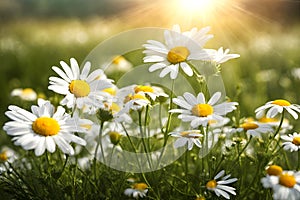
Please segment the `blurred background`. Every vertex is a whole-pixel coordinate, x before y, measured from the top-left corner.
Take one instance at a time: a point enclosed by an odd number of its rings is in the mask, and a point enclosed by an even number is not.
[[[201,28],[209,25],[214,38],[204,47],[217,49],[221,46],[231,49],[231,53],[240,53],[241,58],[229,61],[222,66],[222,74],[228,96],[241,103],[241,115],[254,116],[254,109],[268,101],[278,98],[283,98],[295,103],[300,104],[300,0],[294,0],[139,0],[16,0],[0,0],[0,88],[1,92],[0,105],[0,126],[7,120],[4,114],[10,104],[17,104],[19,100],[11,96],[11,91],[16,88],[31,88],[39,94],[49,97],[55,94],[47,90],[49,76],[54,74],[50,68],[54,65],[59,65],[59,61],[63,60],[69,63],[69,58],[74,57],[81,63],[88,53],[102,41],[111,37],[118,33],[135,28],[152,27],[170,28],[175,24],[179,24],[185,32],[193,27]]]

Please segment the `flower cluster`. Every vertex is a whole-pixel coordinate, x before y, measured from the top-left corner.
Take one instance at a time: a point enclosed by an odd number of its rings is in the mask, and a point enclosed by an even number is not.
[[[234,195],[247,198],[251,190],[255,191],[254,196],[264,193],[260,184],[254,184],[252,188],[244,185],[256,183],[258,178],[248,181],[248,170],[259,177],[264,187],[272,189],[274,199],[300,199],[300,171],[300,161],[294,166],[288,162],[288,156],[294,157],[293,153],[297,153],[300,160],[300,134],[296,132],[291,133],[293,126],[289,123],[287,114],[291,115],[293,119],[297,119],[300,112],[300,106],[281,99],[268,102],[255,110],[256,118],[240,116],[239,103],[229,99],[223,91],[211,89],[206,81],[210,77],[202,71],[203,66],[211,71],[214,77],[220,76],[221,64],[231,59],[238,58],[239,54],[229,54],[229,49],[224,50],[222,46],[216,50],[204,48],[206,42],[213,37],[209,32],[209,27],[182,32],[179,26],[175,25],[172,30],[164,30],[163,41],[149,40],[145,42],[140,53],[144,55],[141,61],[150,73],[161,70],[157,78],[170,82],[172,88],[152,82],[141,82],[120,87],[114,77],[109,77],[110,70],[93,69],[91,61],[84,62],[81,70],[78,63],[73,57],[69,64],[62,60],[59,67],[53,65],[52,69],[58,76],[50,76],[48,89],[60,97],[53,99],[39,98],[29,89],[12,91],[12,96],[19,96],[25,100],[33,101],[37,99],[37,105],[31,105],[30,111],[11,104],[5,114],[10,120],[4,124],[3,129],[16,146],[21,146],[27,153],[32,151],[40,159],[44,154],[48,163],[46,168],[50,180],[53,176],[56,184],[60,181],[68,162],[72,163],[69,169],[78,168],[85,178],[84,184],[92,183],[91,188],[98,190],[99,179],[99,171],[103,170],[102,164],[120,171],[130,172],[121,179],[122,184],[113,188],[124,189],[117,198],[128,196],[136,199],[148,196],[152,199],[161,199],[162,194],[169,195],[159,186],[164,185],[171,192],[177,192],[184,199],[192,196],[198,199],[230,198]],[[261,168],[271,163],[278,162],[281,153],[288,154],[286,164],[291,169],[285,170],[275,164],[268,167],[266,176]],[[112,60],[112,65],[122,64],[121,70],[135,68],[135,64],[128,61],[124,54]],[[173,86],[180,80],[180,75],[189,81],[192,89],[182,92]],[[8,163],[2,171],[9,169],[14,170],[11,164],[15,158],[4,151],[0,155],[0,162]],[[65,160],[61,172],[47,170],[58,160]],[[124,184],[125,177],[134,175],[139,181],[133,181],[129,184]],[[48,151],[51,155],[61,155],[52,163],[49,159]],[[72,187],[77,181],[75,169],[72,176]],[[170,164],[174,165],[170,173],[165,167]],[[162,168],[156,177],[153,172]],[[106,174],[110,174],[109,169],[105,168]],[[145,172],[151,171],[149,177]],[[225,176],[225,171],[231,173]],[[154,183],[160,183],[158,188]],[[34,165],[27,167],[33,169]]]

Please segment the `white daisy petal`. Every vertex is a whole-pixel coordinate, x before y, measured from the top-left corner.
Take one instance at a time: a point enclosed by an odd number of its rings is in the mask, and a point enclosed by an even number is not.
[[[193,71],[189,65],[185,62],[181,62],[180,65],[181,69],[185,72],[183,73],[187,74],[188,76],[192,76],[193,75]]]
[[[74,76],[72,71],[68,64],[63,61],[60,61],[60,64],[65,72],[69,79],[72,80],[76,79]]]
[[[178,138],[174,143],[174,147],[177,148],[184,146],[185,146],[188,141],[186,138]]]
[[[151,65],[149,69],[149,72],[157,71],[155,70],[161,69],[167,66],[165,65],[167,64],[161,63],[158,63]]]
[[[213,105],[217,103],[221,96],[221,92],[216,92],[216,94],[215,92],[213,96],[212,96],[208,102],[208,104]]]
[[[184,99],[185,97],[186,102],[187,102],[191,105],[196,105],[197,104],[197,100],[195,96],[192,94],[188,92],[185,92],[183,95]],[[192,106],[189,107],[192,108]],[[187,107],[186,107],[187,109],[189,108]]]
[[[91,65],[91,63],[90,62],[86,62],[82,70],[82,73],[80,75],[80,79],[82,80],[86,80],[90,71]]]
[[[71,82],[71,79],[64,73],[66,72],[64,72],[59,68],[55,66],[53,66],[52,69],[62,78],[68,82]]]

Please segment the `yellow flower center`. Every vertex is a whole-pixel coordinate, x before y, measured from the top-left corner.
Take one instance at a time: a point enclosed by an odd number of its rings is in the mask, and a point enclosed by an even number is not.
[[[101,91],[108,93],[113,96],[117,95],[116,94],[116,90],[113,88],[107,88]]]
[[[267,172],[268,175],[272,175],[277,176],[281,174],[283,170],[280,166],[276,165],[272,165],[268,167]]]
[[[291,104],[291,103],[287,101],[282,99],[280,99],[272,101],[272,105],[273,104],[281,106],[290,106]]]
[[[180,132],[180,134],[182,137],[195,138],[199,138],[203,136],[199,133],[197,132],[196,132],[182,131],[184,132]],[[194,134],[198,134],[200,136],[192,135],[194,136],[190,136],[188,135],[192,133]]]
[[[275,118],[271,118],[263,117],[259,119],[259,122],[264,123],[277,122],[279,121]]]
[[[135,94],[131,96],[130,97],[131,101],[133,99],[137,99],[148,100],[147,97],[141,94]]]
[[[300,137],[298,136],[296,137],[294,137],[292,143],[299,146],[300,144]]]
[[[170,63],[175,64],[185,61],[190,54],[189,50],[185,47],[183,46],[178,46],[173,48],[168,52],[167,59]]]
[[[60,128],[59,124],[58,123],[55,119],[47,117],[41,117],[39,118],[38,118],[33,122],[32,127],[33,131],[38,134],[44,136],[51,136],[55,135],[59,132]]]
[[[120,108],[118,104],[114,102],[110,104],[106,103],[104,103],[105,108],[113,113],[113,114],[121,110],[120,109]]]
[[[126,59],[122,56],[117,56],[113,59],[112,63],[115,64],[120,64],[121,62],[125,60]]]
[[[184,131],[179,134],[183,137],[184,137],[188,135],[190,133],[188,131]]]
[[[243,129],[247,131],[248,130],[255,129],[259,127],[258,125],[252,122],[247,122],[249,123],[243,123],[241,126]]]
[[[192,109],[192,114],[200,117],[207,117],[207,116],[212,114],[213,112],[213,107],[211,105],[207,104],[199,104],[195,105]]]
[[[70,92],[75,95],[76,98],[80,97],[84,97],[88,96],[88,95],[90,92],[90,87],[88,83],[86,81],[82,80],[74,80],[70,82],[69,88]]]
[[[295,183],[296,185],[296,180],[294,176],[286,174],[281,174],[279,180],[279,184],[280,184],[286,187],[290,188],[294,187]]]
[[[26,88],[22,90],[22,94],[24,95],[28,95],[35,94],[34,90],[30,88]]]
[[[0,161],[4,162],[7,161],[8,157],[6,151],[5,151],[1,153],[0,154]]]
[[[147,189],[148,187],[148,185],[144,183],[137,183],[133,185],[133,188],[137,190],[142,190],[140,191]]]
[[[216,180],[211,180],[207,182],[206,186],[208,189],[212,189],[216,188],[217,184]]]
[[[147,86],[139,85],[134,88],[135,93],[142,92],[149,92],[153,93],[154,91],[154,90],[151,86]]]
[[[205,197],[198,197],[194,200],[205,200]]]

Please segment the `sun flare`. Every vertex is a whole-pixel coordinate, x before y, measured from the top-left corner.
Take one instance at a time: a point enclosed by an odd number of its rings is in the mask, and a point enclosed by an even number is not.
[[[217,1],[215,0],[179,0],[180,7],[188,11],[195,12],[199,12],[208,10],[212,9],[215,5]]]

